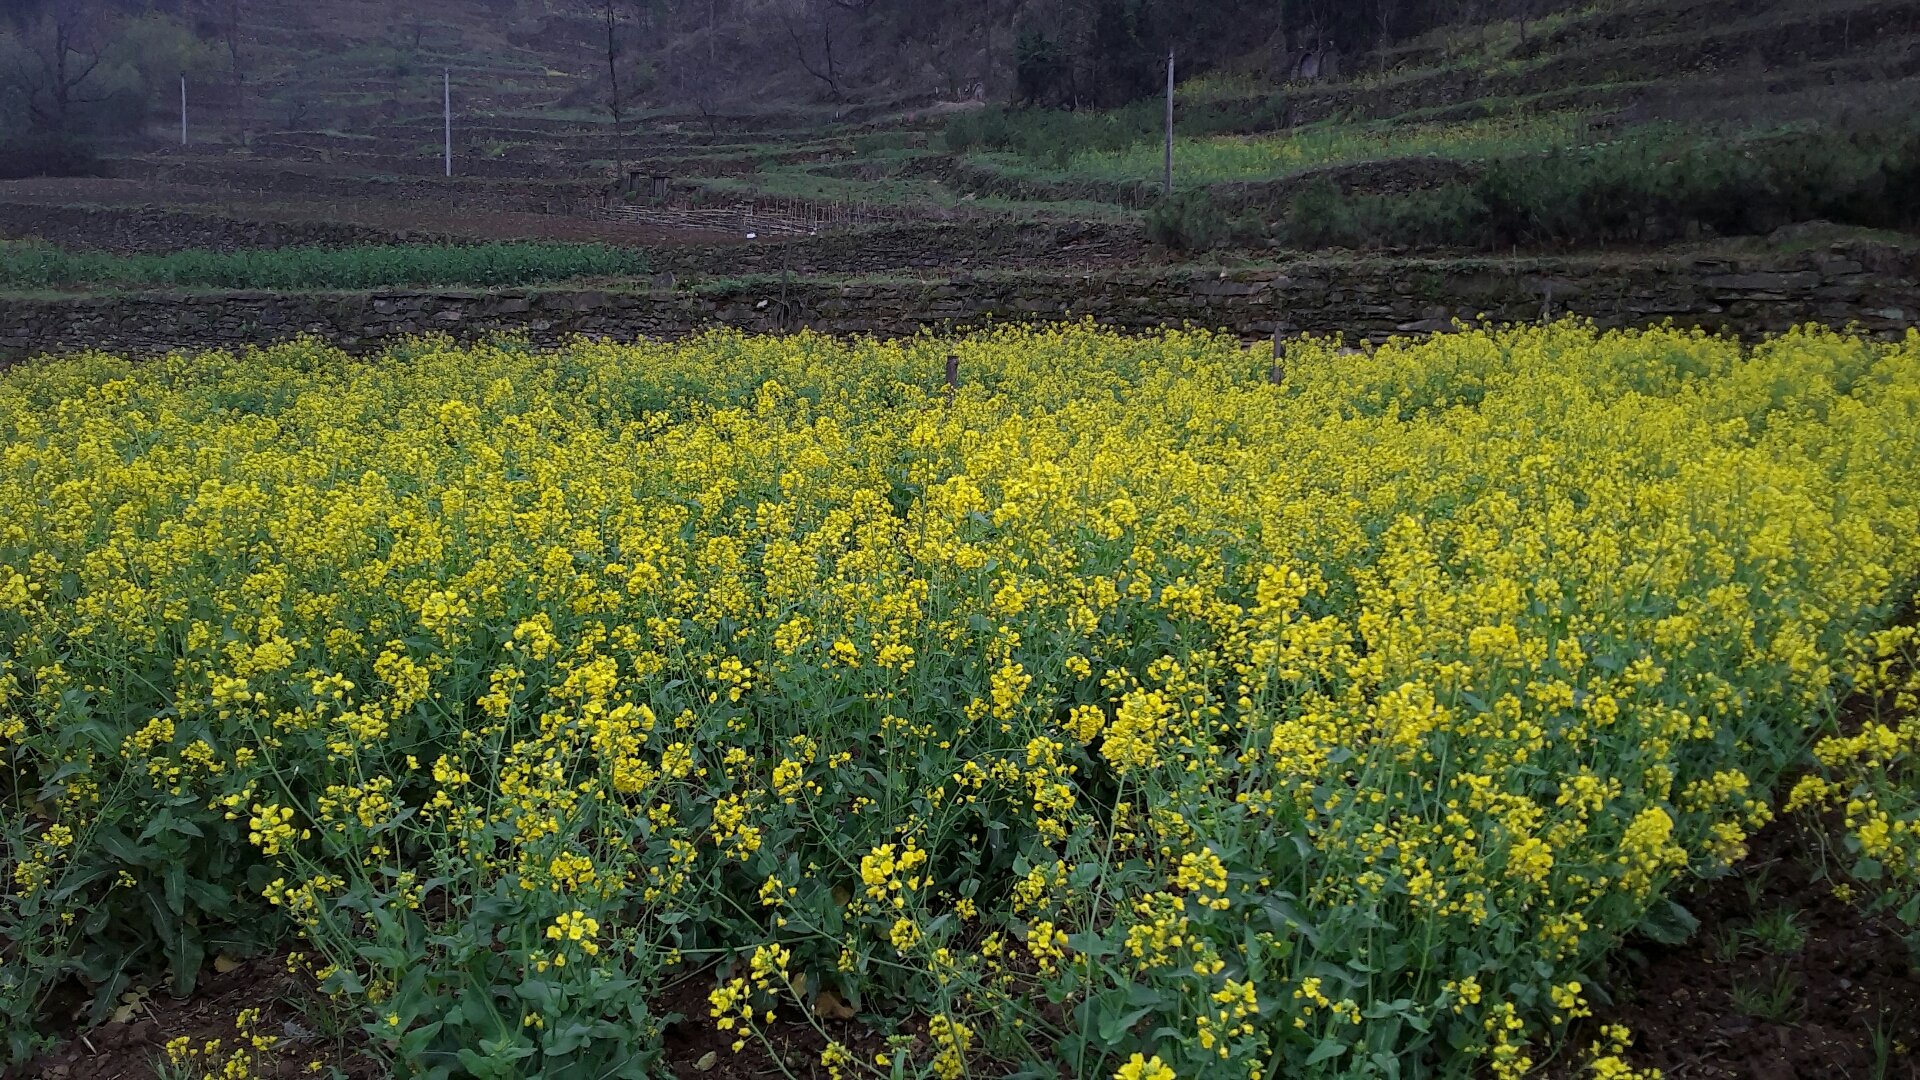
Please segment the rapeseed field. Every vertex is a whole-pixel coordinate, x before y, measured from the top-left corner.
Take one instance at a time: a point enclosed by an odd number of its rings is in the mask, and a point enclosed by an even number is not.
[[[54,994],[84,986],[102,1016],[136,980],[186,990],[215,953],[281,947],[363,1026],[366,1046],[401,1076],[655,1076],[672,987],[699,987],[700,1016],[743,1052],[810,1030],[816,1076],[1182,1078],[1523,1076],[1557,1050],[1595,1001],[1597,962],[1630,934],[1684,935],[1683,889],[1740,861],[1752,834],[1790,804],[1842,815],[1864,901],[1916,886],[1915,698],[1900,615],[1920,579],[1920,334],[1890,345],[1809,329],[1754,346],[1674,329],[1604,334],[1572,322],[1348,351],[1317,341],[1273,356],[1203,332],[1124,337],[1082,325],[883,342],[715,334],[676,344],[463,347],[427,339],[358,360],[313,343],[135,361],[100,354],[31,363],[0,376],[0,1005],[17,1059],[31,1052]],[[241,1077],[270,1069],[270,1032],[222,1048],[172,1045],[172,1068]],[[1633,1077],[1631,1033],[1611,1027],[1567,1050],[1600,1077]],[[1837,704],[1865,689],[1890,703],[1866,728],[1836,722]]]

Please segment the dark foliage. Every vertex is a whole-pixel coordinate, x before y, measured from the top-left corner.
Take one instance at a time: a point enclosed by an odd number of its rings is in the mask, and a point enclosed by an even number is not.
[[[1264,43],[1279,52],[1332,45],[1354,51],[1434,25],[1458,13],[1442,0],[1374,0],[1368,3],[1334,0],[1096,0],[1091,3],[1036,4],[1022,30],[1016,68],[1017,99],[1024,103],[1056,106],[1108,108],[1154,93],[1161,83],[1168,52],[1175,53],[1182,71],[1200,72],[1247,52],[1250,44]]]
[[[1145,229],[1149,241],[1174,250],[1201,251],[1224,245],[1246,244],[1264,240],[1267,230],[1259,215],[1251,213],[1236,216],[1227,212],[1203,192],[1190,192],[1159,203],[1146,216]]]
[[[1506,250],[1516,247],[1538,250],[1661,244],[1696,238],[1763,235],[1790,224],[1819,220],[1871,228],[1920,228],[1920,124],[1906,122],[1873,129],[1805,130],[1745,141],[1706,136],[1649,135],[1599,146],[1490,162],[1474,180],[1414,194],[1388,195],[1343,192],[1328,181],[1310,184],[1297,191],[1284,207],[1235,216],[1204,192],[1189,193],[1154,208],[1147,221],[1150,239],[1171,249],[1192,250],[1278,238],[1291,248]]]
[[[0,179],[13,179],[41,176],[93,176],[104,175],[103,165],[91,148],[75,136],[44,131],[27,131],[0,142]]]
[[[1912,195],[1920,183],[1920,126],[1909,125],[1874,130],[1801,132],[1744,143],[1704,137],[1682,140],[1643,137],[1598,147],[1493,162],[1472,182],[1408,196],[1345,195],[1324,184],[1308,188],[1294,196],[1279,233],[1289,245],[1304,248],[1438,247],[1475,250],[1658,244],[1699,237],[1761,235],[1793,223],[1815,220],[1875,228],[1910,228],[1920,224],[1920,203]]]

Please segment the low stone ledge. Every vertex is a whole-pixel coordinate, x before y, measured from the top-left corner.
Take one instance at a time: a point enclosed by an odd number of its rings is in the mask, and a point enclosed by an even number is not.
[[[8,300],[0,304],[0,361],[93,347],[145,355],[180,348],[268,344],[310,333],[360,351],[428,329],[470,339],[513,333],[546,345],[580,334],[620,339],[676,337],[723,325],[757,333],[810,329],[833,333],[912,334],[923,328],[1022,319],[1082,319],[1133,329],[1192,324],[1258,338],[1272,332],[1342,334],[1351,340],[1446,331],[1456,319],[1527,320],[1573,314],[1613,328],[1665,321],[1752,336],[1811,321],[1898,337],[1920,313],[1920,289],[1911,277],[1865,269],[1876,261],[1863,255],[1824,253],[1766,259],[1677,259],[1624,265],[1597,260],[1325,262],[1211,274],[1038,275],[839,283],[796,280],[781,294],[760,283],[713,292],[576,290],[453,291],[284,294],[254,291],[217,294],[140,293],[70,298]]]

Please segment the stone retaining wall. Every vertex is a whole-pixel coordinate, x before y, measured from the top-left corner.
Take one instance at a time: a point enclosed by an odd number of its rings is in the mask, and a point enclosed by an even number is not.
[[[66,250],[136,254],[199,250],[228,252],[298,246],[342,247],[413,242],[433,242],[440,238],[421,233],[400,233],[341,222],[252,220],[147,207],[127,208],[25,204],[0,204],[0,238],[38,238]]]
[[[680,336],[719,325],[764,332],[810,328],[835,333],[910,334],[926,328],[1015,320],[1083,319],[1129,329],[1191,324],[1252,336],[1344,332],[1350,340],[1444,331],[1456,320],[1526,321],[1577,313],[1608,327],[1646,325],[1666,321],[1753,336],[1810,321],[1846,325],[1883,337],[1899,337],[1920,320],[1920,258],[1900,252],[1838,248],[1806,255],[1623,262],[1598,259],[1478,260],[1347,263],[1312,260],[1281,268],[1210,273],[962,276],[945,280],[795,281],[782,299],[779,284],[753,283],[711,290],[589,291],[575,289],[287,294],[131,294],[91,298],[0,301],[0,354],[10,358],[93,347],[146,354],[171,348],[269,343],[311,332],[349,348],[371,348],[386,339],[436,330],[467,339],[514,332],[542,344],[580,334],[621,339]]]
[[[686,279],[789,273],[800,275],[920,274],[991,267],[1007,269],[1083,265],[1143,259],[1150,253],[1141,228],[1130,223],[915,221],[808,237],[768,237],[756,243],[735,242],[702,246],[665,246],[651,252],[656,270]],[[329,220],[260,220],[158,208],[15,203],[0,203],[0,239],[38,238],[64,250],[140,254],[196,250],[230,252],[300,246],[339,248],[361,245],[459,243],[461,239],[417,230],[395,231]]]
[[[1483,169],[1479,164],[1433,156],[1414,156],[1308,168],[1277,179],[1213,183],[1206,188],[1216,204],[1229,211],[1260,210],[1272,218],[1301,190],[1324,182],[1346,194],[1405,195],[1470,181]],[[945,158],[923,158],[903,168],[902,175],[933,178],[954,188],[980,195],[1029,200],[1096,200],[1137,207],[1150,206],[1160,200],[1162,181],[1147,178],[1131,181],[1052,181],[1012,177],[992,166]]]
[[[1141,261],[1151,254],[1141,229],[1132,224],[1016,222],[922,222],[883,225],[856,231],[824,233],[818,236],[700,247],[662,247],[649,252],[656,272],[670,272],[684,278],[741,276],[759,274],[901,275],[1041,267],[1082,267],[1105,262]]]

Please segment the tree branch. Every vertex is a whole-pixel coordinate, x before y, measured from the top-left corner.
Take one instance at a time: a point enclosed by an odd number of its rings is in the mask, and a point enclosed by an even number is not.
[[[807,73],[825,83],[836,101],[841,99],[841,92],[837,81],[832,72],[830,39],[828,49],[828,68],[824,73],[815,67],[808,59],[806,45],[794,26],[790,16],[782,11],[781,20],[795,47],[797,60]]]

